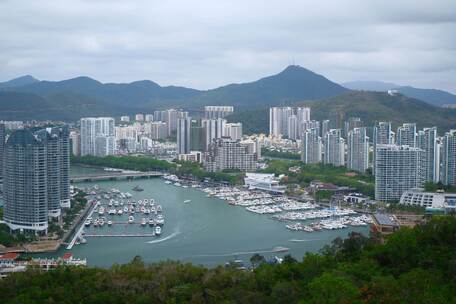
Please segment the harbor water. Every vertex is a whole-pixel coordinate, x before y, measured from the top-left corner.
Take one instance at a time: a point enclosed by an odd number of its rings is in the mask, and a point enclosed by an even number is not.
[[[316,252],[337,237],[346,237],[351,230],[368,234],[368,227],[353,227],[337,230],[324,230],[316,232],[292,231],[286,229],[285,223],[272,219],[270,215],[254,214],[239,206],[231,206],[226,201],[212,197],[207,197],[205,193],[197,189],[179,187],[165,183],[161,178],[128,181],[124,180],[96,182],[99,187],[108,190],[114,187],[122,192],[130,192],[135,200],[154,198],[157,204],[162,204],[165,223],[160,237],[87,237],[87,243],[74,246],[71,251],[75,257],[87,258],[88,265],[106,267],[116,263],[127,263],[139,254],[145,262],[156,262],[170,259],[210,266],[214,266],[235,259],[241,259],[248,263],[251,256],[257,252],[268,258],[290,254],[299,260],[307,252]],[[109,233],[121,234],[126,233],[152,233],[153,227],[136,224],[117,224],[117,225],[86,229],[87,234],[92,233],[104,234]],[[87,187],[95,185],[95,183],[78,183],[77,187]],[[69,251],[62,247],[55,255],[60,256]],[[137,185],[145,190],[140,192],[131,191]],[[289,251],[283,251],[286,247]]]

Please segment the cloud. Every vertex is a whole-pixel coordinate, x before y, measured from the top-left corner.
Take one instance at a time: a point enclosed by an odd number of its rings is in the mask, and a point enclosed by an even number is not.
[[[353,80],[382,80],[424,87],[441,88],[455,92],[456,66],[456,16],[456,7],[453,1],[418,1],[414,0],[392,1],[374,1],[352,0],[341,1],[253,0],[150,1],[145,0],[129,1],[52,1],[48,0],[34,1],[0,1],[0,79],[4,80],[24,74],[31,74],[41,79],[57,80],[83,75],[92,77],[104,82],[125,82],[140,79],[150,79],[164,85],[173,84],[206,89],[234,82],[245,82],[278,72],[293,61],[339,82]]]

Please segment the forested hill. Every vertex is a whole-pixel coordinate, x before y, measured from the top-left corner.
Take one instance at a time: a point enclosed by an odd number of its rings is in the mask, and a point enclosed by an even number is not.
[[[416,122],[419,128],[437,126],[440,134],[451,129],[456,128],[456,110],[437,107],[416,99],[410,98],[400,94],[395,95],[379,92],[355,91],[351,91],[340,95],[322,100],[299,102],[293,105],[309,106],[311,109],[311,119],[320,120],[327,119],[339,121],[341,127],[343,122],[350,117],[360,117],[366,126],[370,127],[374,125],[375,121],[391,121],[394,128],[403,123],[408,122]],[[249,133],[268,132],[269,124],[269,108],[265,107],[249,109],[235,113],[227,118],[231,121],[241,121],[244,125],[244,132]]]
[[[48,272],[38,272],[16,273],[0,281],[0,293],[3,304],[23,303],[211,303],[302,303],[307,304],[320,303],[389,303],[437,304],[456,303],[456,219],[452,217],[440,217],[432,220],[429,224],[411,229],[402,229],[390,236],[384,245],[353,231],[346,240],[337,239],[318,254],[308,254],[298,261],[288,255],[282,264],[272,265],[265,263],[261,256],[255,254],[250,261],[257,268],[253,271],[238,270],[233,267],[217,267],[212,269],[170,261],[146,265],[138,256],[129,264],[113,266],[109,269],[89,268],[62,268]]]

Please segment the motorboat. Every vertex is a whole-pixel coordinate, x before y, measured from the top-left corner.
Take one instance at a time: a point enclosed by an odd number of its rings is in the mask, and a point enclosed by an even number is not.
[[[112,225],[112,221],[110,220],[107,221],[108,226],[111,226]]]
[[[185,202],[183,203],[188,203],[192,201],[188,199],[183,201]]]
[[[121,209],[120,208],[117,212],[118,215],[122,215],[123,214],[123,210]]]
[[[157,216],[155,221],[157,225],[164,225],[164,217],[160,214],[158,215]]]
[[[145,226],[146,224],[147,223],[145,218],[142,218],[141,221],[141,226]]]
[[[154,219],[150,218],[148,222],[149,224],[149,226],[154,226],[155,224],[155,223]]]
[[[133,223],[134,222],[134,218],[131,214],[128,219],[128,223]]]
[[[155,229],[155,235],[159,236],[160,234],[161,236],[161,227],[160,226],[156,226]]]

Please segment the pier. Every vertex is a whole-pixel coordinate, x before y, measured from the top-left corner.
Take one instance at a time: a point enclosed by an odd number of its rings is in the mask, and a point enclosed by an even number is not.
[[[79,225],[81,225],[80,226],[76,232],[75,232],[73,237],[66,249],[70,251],[75,244],[77,240],[80,236],[84,228],[84,223],[87,218],[88,217],[92,216],[93,212],[94,212],[95,204],[90,204],[89,209],[84,212],[76,222],[76,226]]]
[[[130,234],[85,234],[84,237],[153,237],[158,236],[154,233],[134,233]]]
[[[70,183],[81,182],[90,182],[94,181],[113,180],[125,179],[130,180],[136,179],[147,178],[160,177],[164,175],[164,173],[156,171],[152,171],[148,172],[129,172],[111,173],[91,175],[80,176],[76,176],[70,177]]]

